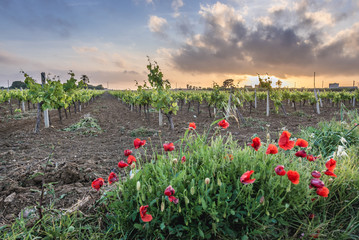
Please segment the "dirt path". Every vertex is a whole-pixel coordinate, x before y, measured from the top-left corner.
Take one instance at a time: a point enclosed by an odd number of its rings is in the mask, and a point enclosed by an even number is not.
[[[45,182],[44,206],[52,204],[57,208],[68,208],[87,196],[91,196],[89,201],[81,209],[87,212],[87,207],[100,195],[90,188],[92,180],[98,177],[102,177],[107,181],[108,174],[113,170],[118,173],[117,164],[119,160],[126,160],[123,154],[124,149],[133,149],[133,140],[137,137],[149,140],[147,136],[151,136],[152,145],[157,149],[151,149],[150,144],[146,145],[148,149],[147,156],[153,151],[161,150],[160,137],[164,141],[174,142],[180,138],[186,130],[189,122],[195,122],[199,133],[204,132],[213,121],[208,115],[208,110],[205,105],[201,106],[201,114],[197,116],[197,107],[187,112],[187,105],[174,117],[175,131],[170,131],[164,117],[164,127],[158,127],[158,115],[154,112],[150,114],[149,122],[142,113],[141,117],[138,112],[132,112],[115,98],[106,93],[84,109],[81,113],[74,114],[68,119],[63,119],[63,124],[59,123],[57,111],[51,111],[52,127],[47,129],[41,128],[40,134],[33,134],[35,119],[31,118],[0,122],[0,224],[11,221],[18,216],[22,209],[35,207],[40,200],[41,187],[43,178]],[[247,123],[238,125],[234,119],[230,120],[231,125],[228,130],[234,135],[234,139],[243,144],[249,143],[252,136],[257,133],[262,139],[266,138],[267,129],[274,137],[285,127],[292,132],[297,132],[300,125],[305,126],[314,125],[322,119],[331,119],[335,115],[330,107],[323,109],[320,117],[314,114],[310,106],[300,108],[301,112],[293,113],[292,109],[287,106],[287,110],[291,115],[286,117],[281,114],[272,114],[268,119],[265,115],[264,103],[259,108],[250,114],[248,110],[242,110],[242,114],[247,117]],[[75,132],[66,132],[60,130],[79,121],[85,114],[89,114],[97,120],[103,131],[95,136],[85,136]],[[140,153],[145,154],[143,148]]]

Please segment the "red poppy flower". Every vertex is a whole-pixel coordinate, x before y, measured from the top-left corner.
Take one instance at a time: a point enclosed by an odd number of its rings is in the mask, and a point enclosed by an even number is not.
[[[277,154],[278,152],[278,147],[277,149],[276,145],[272,144],[269,144],[267,149],[266,154]]]
[[[256,150],[254,151],[258,151],[258,150],[261,145],[261,141],[259,137],[256,137],[252,139],[252,143],[251,146]]]
[[[225,128],[229,127],[229,123],[224,119],[222,120],[217,124],[224,129],[227,129]]]
[[[296,171],[289,170],[287,173],[288,179],[294,184],[298,184],[300,179],[300,176],[298,172]]]
[[[284,171],[284,166],[282,165],[277,165],[279,166],[275,167],[275,171],[277,175],[282,176],[284,176],[286,173],[285,169]]]
[[[186,157],[184,155],[181,159],[181,163],[184,163],[186,161]]]
[[[173,143],[166,143],[168,144],[163,144],[163,147],[165,151],[172,151],[176,148],[175,147]]]
[[[128,166],[129,165],[130,165],[134,162],[136,162],[136,158],[132,155],[129,155],[127,159]]]
[[[299,157],[304,158],[308,155],[307,154],[304,150],[301,150],[297,152],[296,151],[295,156]]]
[[[290,141],[289,139],[291,135],[292,134],[287,131],[283,131],[283,132],[280,137],[278,143],[279,147],[285,150],[289,150],[293,148],[294,146],[294,141]]]
[[[227,158],[227,156],[229,160],[232,161],[233,159],[233,155],[231,154],[226,154],[228,155],[224,158]]]
[[[119,181],[119,179],[116,174],[117,173],[111,172],[109,175],[108,180],[109,184],[111,184],[115,182]]]
[[[127,149],[125,150],[124,151],[124,155],[127,157],[132,154],[132,151],[128,149]]]
[[[134,141],[134,145],[135,149],[137,149],[142,146],[146,144],[146,140],[141,140],[138,138],[137,137]]]
[[[175,194],[175,191],[171,185],[167,187],[164,192],[165,195],[168,196],[169,201],[175,203],[173,204],[177,204],[178,203],[178,199],[173,196],[171,196]]]
[[[151,215],[146,213],[148,212],[147,211],[148,205],[144,206],[141,206],[140,209],[140,215],[143,222],[149,222],[153,219]]]
[[[171,185],[169,186],[165,189],[164,193],[166,196],[170,196],[175,194],[175,191]]]
[[[169,201],[175,203],[173,204],[178,204],[179,201],[176,197],[172,196],[167,197],[169,198]]]
[[[316,157],[312,155],[307,155],[307,157],[306,157],[308,161],[314,161],[320,157]]]
[[[338,176],[332,172],[333,171],[327,170],[323,173],[329,176],[336,177]]]
[[[310,174],[315,178],[320,178],[321,177],[321,173],[318,171],[314,171]]]
[[[329,189],[325,187],[320,187],[322,188],[317,188],[317,189],[316,193],[321,196],[324,197],[328,197],[329,191]]]
[[[97,190],[98,192],[99,190],[104,184],[104,179],[102,178],[98,178],[94,180],[91,185],[92,187],[93,188]]]
[[[190,122],[192,123],[189,123],[189,130],[193,130],[196,129],[196,126],[194,122]]]
[[[333,159],[329,159],[331,160],[327,161],[325,165],[328,170],[330,171],[334,171],[334,170],[336,166],[336,161]]]
[[[317,188],[321,188],[325,186],[324,184],[320,179],[314,178],[315,179],[311,179],[311,184],[312,186]]]
[[[308,217],[311,219],[313,219],[315,216],[315,214],[311,213],[311,215],[310,213]]]
[[[125,161],[121,161],[118,163],[118,167],[120,168],[124,168],[130,165],[124,162]]]
[[[255,173],[254,172],[254,170],[250,170],[252,171],[248,171],[243,174],[240,178],[241,183],[246,184],[244,185],[251,184],[257,179],[250,179],[251,174]]]
[[[298,138],[295,144],[297,146],[304,148],[308,147],[308,142],[306,140],[302,139],[299,138],[299,140]]]

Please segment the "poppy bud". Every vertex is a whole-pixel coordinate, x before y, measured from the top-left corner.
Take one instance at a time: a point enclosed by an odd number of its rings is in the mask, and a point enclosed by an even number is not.
[[[178,162],[177,158],[173,159],[173,164],[177,164]]]
[[[218,178],[217,181],[218,186],[220,187],[222,184],[221,180]]]
[[[130,179],[134,179],[133,178],[135,175],[135,173],[133,173],[130,175]]]
[[[193,196],[195,193],[195,189],[193,185],[190,190],[190,192]]]
[[[210,182],[210,179],[208,178],[205,179],[205,183],[207,186]]]
[[[141,187],[140,181],[137,181],[137,183],[136,187],[137,191],[140,191],[140,187]]]
[[[181,213],[181,207],[179,205],[178,212]]]
[[[164,200],[161,204],[161,212],[163,212],[165,208],[165,205]]]
[[[265,200],[264,196],[263,195],[260,199],[260,204],[263,204]]]
[[[185,204],[188,205],[189,203],[189,198],[188,200],[187,196],[184,197],[185,201]]]
[[[267,133],[266,138],[268,143],[269,141],[270,143],[270,133]]]
[[[131,169],[134,169],[136,166],[136,164],[134,163],[131,164]]]

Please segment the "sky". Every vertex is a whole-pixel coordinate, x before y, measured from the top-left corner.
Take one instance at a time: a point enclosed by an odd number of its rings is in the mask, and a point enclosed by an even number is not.
[[[152,64],[155,60],[159,65],[166,79],[170,81],[173,88],[178,87],[185,88],[188,84],[193,86],[210,87],[215,82],[221,85],[225,79],[232,78],[237,86],[252,85],[258,83],[257,74],[271,76],[274,85],[278,78],[283,82],[283,87],[313,87],[313,76],[315,71],[316,87],[328,87],[329,83],[337,82],[342,86],[359,86],[359,0],[225,0],[219,1],[205,0],[201,1],[193,0],[0,0],[0,86],[7,86],[8,82],[25,80],[20,71],[24,71],[38,81],[41,72],[60,77],[61,81],[69,79],[68,71],[72,70],[78,79],[84,74],[88,76],[92,85],[101,85],[114,89],[136,89],[135,80],[142,84],[147,78],[148,55]]]

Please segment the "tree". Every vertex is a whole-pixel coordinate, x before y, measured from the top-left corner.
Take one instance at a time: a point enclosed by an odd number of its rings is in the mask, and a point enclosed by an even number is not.
[[[232,79],[226,79],[223,83],[223,88],[233,88],[234,86],[234,80]]]
[[[22,88],[23,89],[27,88],[27,87],[26,83],[25,83],[21,81],[14,81],[10,87],[10,89],[18,89]]]
[[[88,84],[89,82],[89,77],[87,75],[83,75],[79,78],[84,82],[82,83]]]
[[[282,84],[282,82],[279,78],[278,81],[276,83],[277,87],[280,88],[281,88]]]

